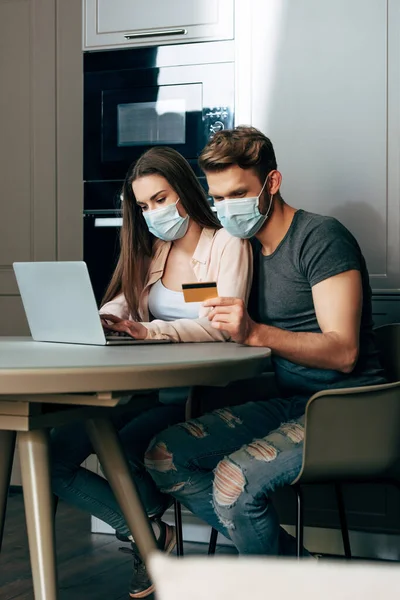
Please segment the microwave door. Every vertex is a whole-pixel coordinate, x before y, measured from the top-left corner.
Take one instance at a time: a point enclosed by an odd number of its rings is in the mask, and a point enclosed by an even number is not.
[[[139,87],[135,86],[127,90],[106,90],[102,92],[102,128],[101,153],[103,164],[129,163],[152,146],[168,146],[177,150],[188,159],[196,157],[203,144],[202,119],[202,83],[182,83],[176,82],[172,84]]]

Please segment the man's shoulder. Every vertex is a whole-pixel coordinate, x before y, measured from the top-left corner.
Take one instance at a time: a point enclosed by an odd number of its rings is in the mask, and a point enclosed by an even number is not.
[[[346,229],[344,225],[340,221],[334,217],[315,213],[311,212],[301,209],[299,209],[295,214],[297,218],[298,222],[303,227],[309,229],[315,229],[323,226],[327,228],[331,227],[335,228],[338,227]]]
[[[335,218],[304,212],[300,217],[297,237],[293,243],[292,250],[297,258],[299,270],[306,276],[312,287],[323,280],[348,270],[355,270],[364,271],[365,263],[359,246],[356,240],[349,230],[339,221]]]
[[[350,238],[355,241],[354,237],[346,227],[337,219],[335,217],[322,215],[302,210],[300,210],[295,213],[296,219],[296,226],[294,230],[295,237],[300,238],[304,241],[311,238],[314,242],[319,238],[325,239],[331,236],[337,237],[337,236]]]

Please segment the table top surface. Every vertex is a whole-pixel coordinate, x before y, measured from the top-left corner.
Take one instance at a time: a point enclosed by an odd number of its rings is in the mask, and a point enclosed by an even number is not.
[[[0,337],[0,378],[4,370],[17,369],[91,368],[96,367],[100,369],[125,366],[137,369],[147,366],[163,366],[167,368],[172,365],[179,364],[206,364],[217,361],[236,361],[256,357],[260,358],[269,356],[270,352],[268,348],[257,348],[244,346],[233,343],[205,343],[155,344],[132,346],[98,346],[70,344],[35,342],[30,338],[16,337]]]
[[[193,343],[127,346],[97,346],[35,342],[30,337],[0,337],[0,394],[11,393],[24,393],[28,391],[26,384],[33,385],[31,392],[55,393],[114,390],[141,389],[187,385],[212,384],[211,380],[217,384],[219,378],[225,381],[228,373],[231,381],[251,376],[252,371],[260,372],[262,363],[270,354],[269,348],[257,348],[244,346],[233,343]],[[61,382],[55,386],[47,383],[56,376]],[[66,376],[75,382],[66,384]],[[88,383],[87,377],[92,377],[92,383]]]

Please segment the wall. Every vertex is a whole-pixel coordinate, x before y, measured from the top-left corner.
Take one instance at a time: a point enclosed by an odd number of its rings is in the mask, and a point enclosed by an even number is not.
[[[398,294],[400,290],[400,150],[399,141],[400,119],[400,4],[395,0],[300,0],[250,0],[246,6],[248,15],[241,15],[237,36],[238,82],[237,122],[250,122],[268,135],[274,143],[279,167],[283,174],[282,195],[290,205],[337,217],[354,233],[366,257],[373,289],[378,294]],[[386,312],[386,306],[377,312]]]

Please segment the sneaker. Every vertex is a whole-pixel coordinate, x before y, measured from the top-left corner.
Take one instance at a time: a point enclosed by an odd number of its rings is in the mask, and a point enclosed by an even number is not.
[[[144,562],[141,558],[137,547],[135,543],[131,543],[131,549],[125,548],[119,549],[124,552],[129,552],[133,558],[133,573],[129,588],[129,597],[138,599],[146,597],[154,592],[154,585],[151,581]],[[159,527],[160,534],[157,540],[157,544],[158,548],[168,554],[172,552],[176,545],[176,534],[175,527],[169,525],[158,519],[154,519]]]
[[[129,537],[119,533],[117,530],[115,533],[116,538],[120,541],[126,543],[130,543],[130,541]]]

